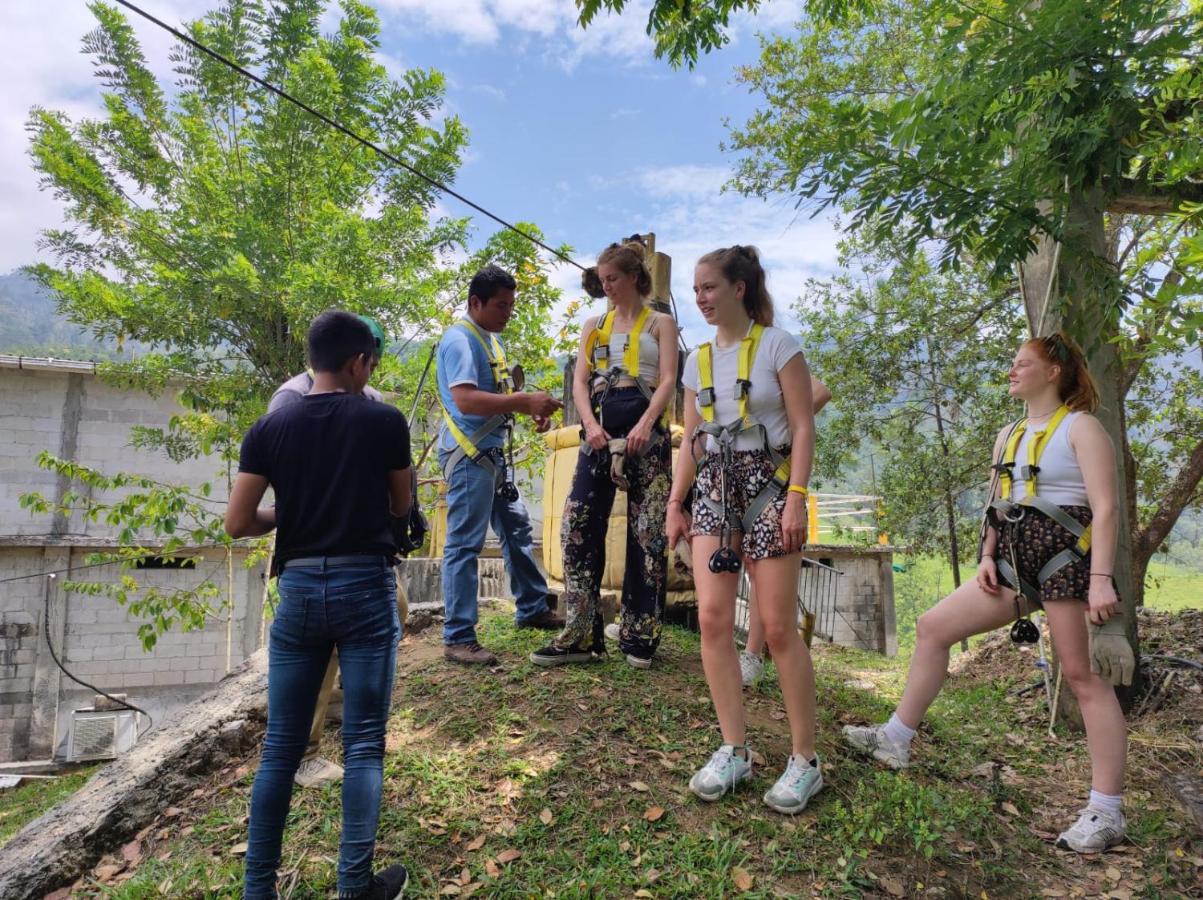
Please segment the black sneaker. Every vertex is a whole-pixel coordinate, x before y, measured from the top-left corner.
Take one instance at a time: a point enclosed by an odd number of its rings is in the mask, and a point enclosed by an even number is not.
[[[532,618],[516,622],[517,627],[523,629],[534,629],[556,631],[562,630],[565,624],[565,619],[550,610],[546,610]]]
[[[339,900],[396,900],[402,896],[408,882],[408,874],[406,869],[401,863],[389,867],[374,875],[368,886],[355,893],[339,892]]]
[[[591,662],[600,657],[591,650],[585,650],[575,645],[569,648],[563,649],[556,647],[553,643],[542,648],[531,653],[529,658],[533,664],[544,667],[551,667],[569,664]]]

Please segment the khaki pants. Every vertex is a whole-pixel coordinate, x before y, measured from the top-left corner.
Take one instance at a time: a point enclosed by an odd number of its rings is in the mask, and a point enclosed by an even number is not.
[[[329,705],[333,692],[338,671],[338,656],[336,648],[331,655],[316,703],[308,744],[303,759],[311,759],[317,757]],[[403,629],[408,616],[408,598],[406,590],[399,578],[397,579],[396,596],[399,619]]]

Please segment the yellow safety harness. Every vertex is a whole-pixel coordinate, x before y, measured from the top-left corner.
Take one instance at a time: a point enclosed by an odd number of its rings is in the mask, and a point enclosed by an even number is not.
[[[440,393],[440,403],[446,427],[458,446],[448,458],[443,468],[444,478],[449,479],[451,473],[462,459],[467,458],[489,471],[497,479],[497,467],[478,447],[479,443],[499,429],[512,427],[512,416],[503,414],[491,417],[469,436],[455,422]],[[495,334],[489,333],[487,337],[477,325],[468,318],[464,318],[451,327],[464,326],[484,350],[492,373],[495,393],[510,394],[514,389],[513,377],[506,361],[502,347]]]
[[[623,351],[621,364],[612,364],[610,357],[610,344],[616,315],[615,310],[609,310],[598,323],[586,342],[586,357],[590,363],[592,374],[590,381],[590,393],[607,392],[623,377],[631,379],[650,404],[654,393],[653,389],[640,374],[640,337],[652,313],[651,308],[644,305],[629,332]],[[669,423],[669,413],[667,407],[658,420],[659,428],[666,433]]]
[[[703,423],[696,434],[712,437],[717,445],[717,455],[725,473],[738,436],[749,431],[759,431],[765,450],[775,466],[774,478],[751,501],[740,524],[743,533],[748,533],[759,514],[781,492],[788,488],[791,469],[790,459],[781,455],[770,443],[766,428],[751,415],[749,405],[751,386],[751,373],[764,331],[764,325],[753,322],[747,334],[742,340],[738,349],[736,395],[739,413],[739,419],[725,425],[715,422],[715,390],[713,374],[713,347],[708,341],[697,348],[699,385],[698,401]],[[726,511],[703,496],[700,500],[726,521]]]
[[[996,526],[1014,528],[1022,521],[1028,508],[1036,509],[1056,522],[1076,539],[1074,544],[1054,556],[1041,568],[1035,585],[1021,579],[1013,561],[1000,557],[997,563],[1000,574],[1030,600],[1039,602],[1041,586],[1061,568],[1086,556],[1091,548],[1091,525],[1083,525],[1059,507],[1037,493],[1037,477],[1040,469],[1039,462],[1051,439],[1070,411],[1066,406],[1061,405],[1042,429],[1033,431],[1028,444],[1025,464],[1016,469],[1016,459],[1019,445],[1028,428],[1028,418],[1021,419],[1014,425],[1005,441],[1001,457],[993,467],[998,475],[999,497],[990,503],[988,510]],[[1013,484],[1018,477],[1025,483],[1025,495],[1018,503],[1011,500]]]

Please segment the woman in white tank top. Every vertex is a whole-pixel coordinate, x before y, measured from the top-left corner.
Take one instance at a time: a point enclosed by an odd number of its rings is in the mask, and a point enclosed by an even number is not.
[[[985,526],[976,580],[964,584],[919,618],[916,627],[916,643],[904,694],[893,716],[883,725],[844,728],[849,743],[896,769],[908,765],[911,739],[945,679],[950,647],[964,639],[1017,621],[1011,634],[1021,640],[1035,641],[1035,625],[1016,618],[1040,606],[1047,617],[1064,678],[1080,705],[1087,733],[1092,773],[1090,796],[1077,821],[1058,838],[1057,847],[1082,853],[1098,853],[1122,841],[1127,827],[1121,809],[1127,742],[1126,725],[1113,685],[1130,683],[1134,665],[1112,576],[1116,542],[1117,508],[1114,449],[1109,437],[1093,414],[1099,400],[1080,349],[1063,334],[1028,341],[1019,349],[1009,373],[1010,395],[1026,403],[1028,416],[1000,432],[995,444],[991,514]],[[1088,548],[1078,538],[1089,524],[1092,538]]]
[[[573,398],[582,423],[583,441],[563,515],[561,533],[565,578],[566,626],[558,637],[529,657],[535,665],[552,666],[598,660],[605,651],[605,636],[599,603],[608,526],[618,481],[625,481],[628,502],[626,549],[621,621],[616,638],[629,665],[647,669],[659,644],[667,589],[666,503],[671,480],[671,443],[663,422],[675,390],[678,359],[678,332],[673,317],[653,311],[646,302],[652,286],[642,243],[612,244],[582,279],[586,292],[609,299],[610,312],[585,320],[573,381]],[[638,339],[637,364],[625,354],[629,340]],[[621,474],[612,472],[615,453],[622,457]]]

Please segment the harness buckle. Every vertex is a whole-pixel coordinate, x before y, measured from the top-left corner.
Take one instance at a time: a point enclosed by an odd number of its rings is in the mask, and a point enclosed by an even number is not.
[[[716,399],[715,389],[712,387],[703,387],[698,393],[698,400],[700,405],[704,407],[714,406]]]
[[[737,378],[736,380],[735,399],[743,399],[749,395],[752,385],[751,381],[747,379]]]

